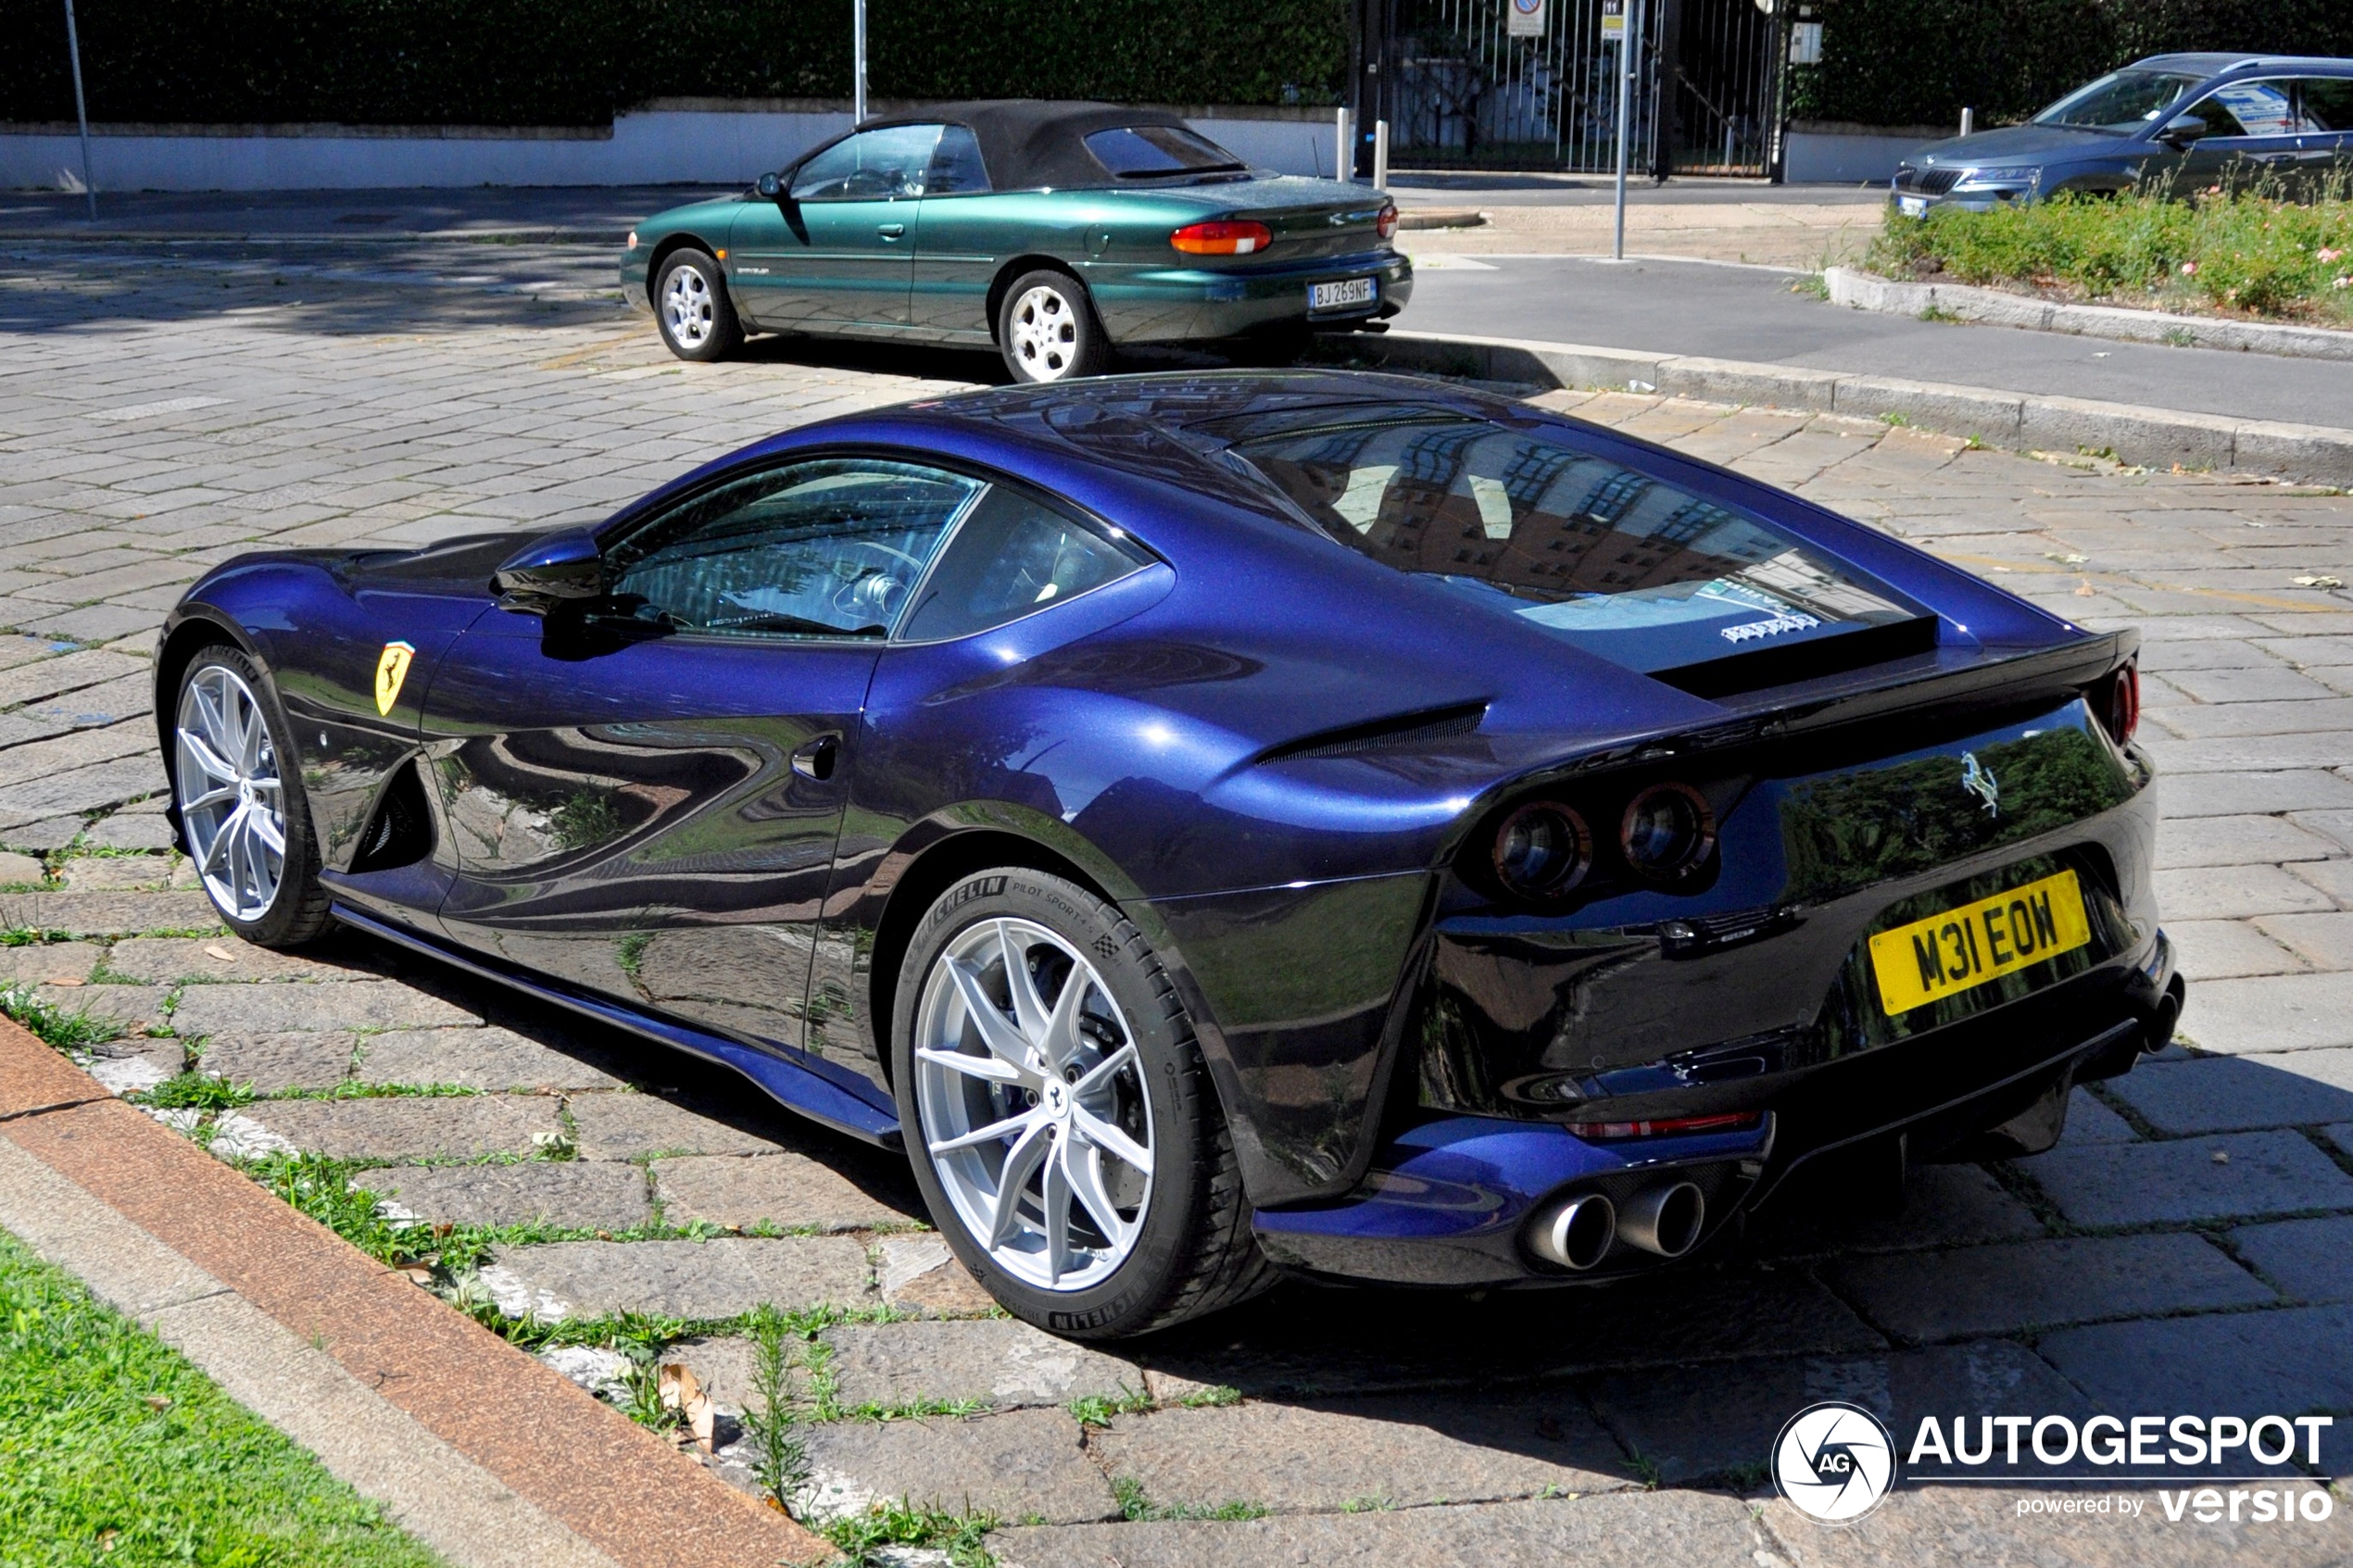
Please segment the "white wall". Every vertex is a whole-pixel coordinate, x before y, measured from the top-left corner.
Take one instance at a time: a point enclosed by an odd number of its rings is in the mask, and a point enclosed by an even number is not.
[[[1826,132],[1792,128],[1786,135],[1784,179],[1788,183],[1883,183],[1893,178],[1898,162],[1906,154],[1952,132]]]
[[[334,127],[225,127],[219,132],[155,134],[93,132],[91,157],[94,182],[102,191],[220,191],[747,182],[849,127],[847,111],[657,108],[617,115],[610,132],[555,130],[372,133]],[[1330,120],[1252,118],[1247,109],[1212,110],[1192,119],[1202,131],[1255,165],[1290,173],[1330,175],[1335,158]],[[0,132],[0,188],[73,188],[81,167],[78,138],[44,128],[38,133]]]

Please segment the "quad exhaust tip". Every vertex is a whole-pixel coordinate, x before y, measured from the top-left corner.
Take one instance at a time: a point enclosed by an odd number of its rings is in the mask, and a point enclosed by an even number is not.
[[[1663,1258],[1674,1259],[1689,1251],[1701,1234],[1705,1216],[1705,1198],[1698,1186],[1687,1181],[1648,1188],[1629,1199],[1618,1225],[1618,1234],[1631,1246]]]
[[[1590,1269],[1607,1253],[1616,1236],[1617,1224],[1615,1208],[1605,1196],[1591,1193],[1573,1198],[1541,1217],[1531,1236],[1531,1246],[1541,1258],[1576,1273]]]

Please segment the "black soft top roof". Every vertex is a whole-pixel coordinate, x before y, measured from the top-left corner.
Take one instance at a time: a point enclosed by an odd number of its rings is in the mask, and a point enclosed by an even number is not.
[[[1090,102],[1013,99],[946,103],[863,121],[859,130],[893,125],[943,123],[964,125],[974,131],[993,187],[999,190],[1103,188],[1117,182],[1086,148],[1082,138],[1098,130],[1148,126],[1189,127],[1182,117],[1169,111]]]

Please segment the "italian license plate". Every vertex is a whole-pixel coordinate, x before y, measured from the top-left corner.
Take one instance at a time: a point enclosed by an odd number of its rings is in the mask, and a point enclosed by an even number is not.
[[[1928,204],[1925,197],[1908,195],[1898,197],[1898,207],[1904,216],[1916,219],[1924,217],[1927,210]]]
[[[2085,946],[2090,940],[2089,921],[2077,875],[2072,870],[1870,936],[1869,947],[1881,1003],[1888,1015],[1899,1014]]]
[[[1309,283],[1308,288],[1308,303],[1310,311],[1322,311],[1372,304],[1377,299],[1377,281],[1370,276],[1339,281]]]

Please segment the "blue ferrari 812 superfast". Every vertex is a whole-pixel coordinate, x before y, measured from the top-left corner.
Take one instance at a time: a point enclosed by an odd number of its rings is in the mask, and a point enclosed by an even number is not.
[[[457,538],[427,548],[248,554],[209,572],[170,614],[156,655],[157,709],[180,841],[235,933],[283,948],[340,923],[732,1068],[786,1106],[906,1155],[943,1237],[1013,1314],[1081,1339],[1131,1336],[1238,1301],[1283,1273],[1477,1288],[1606,1282],[1721,1244],[1806,1166],[1895,1194],[1908,1163],[2022,1155],[2057,1139],[2073,1084],[2119,1074],[2170,1037],[2183,989],[2153,903],[2151,766],[2136,747],[2136,634],[2085,631],[1882,533],[1703,461],[1504,397],[1427,382],[1341,373],[1172,373],[951,395],[799,427],[711,462],[587,529]]]

